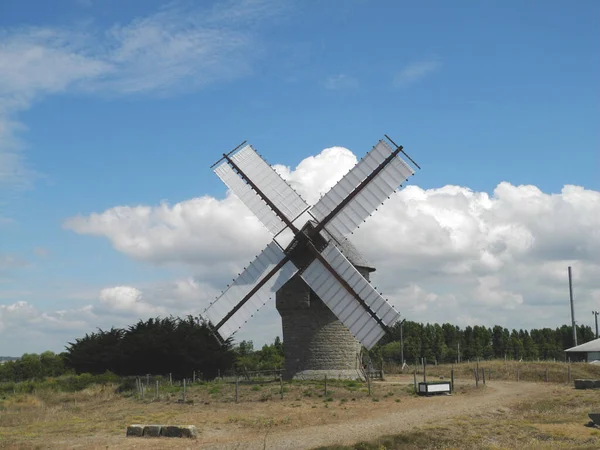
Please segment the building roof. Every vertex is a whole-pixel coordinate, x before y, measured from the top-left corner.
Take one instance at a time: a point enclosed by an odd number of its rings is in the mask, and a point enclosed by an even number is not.
[[[323,232],[332,239],[334,243],[336,243],[339,249],[344,255],[354,266],[359,267],[366,269],[370,272],[372,272],[376,270],[375,266],[359,251],[349,239],[345,238],[339,241],[339,242],[334,238],[325,230]]]
[[[599,338],[577,346],[565,350],[565,352],[600,352],[600,338]]]
[[[340,243],[339,248],[340,250],[353,265],[359,267],[364,268],[371,272],[376,270],[375,266],[361,253],[359,251],[349,239],[345,239]]]

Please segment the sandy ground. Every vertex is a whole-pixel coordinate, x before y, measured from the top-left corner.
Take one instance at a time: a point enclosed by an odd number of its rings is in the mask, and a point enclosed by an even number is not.
[[[197,440],[157,438],[126,438],[123,433],[97,431],[87,436],[53,436],[41,441],[36,439],[16,448],[102,448],[145,449],[198,448],[215,450],[244,449],[309,449],[324,445],[349,444],[432,425],[443,425],[457,419],[507,411],[515,402],[538,398],[549,393],[548,385],[541,384],[494,381],[484,388],[450,396],[414,397],[407,396],[398,401],[390,398],[376,402],[369,401],[324,404],[313,402],[274,401],[261,403],[215,404],[206,407],[192,406],[186,413],[177,415],[177,423],[196,425],[200,433]],[[392,384],[407,384],[408,379],[386,382]]]

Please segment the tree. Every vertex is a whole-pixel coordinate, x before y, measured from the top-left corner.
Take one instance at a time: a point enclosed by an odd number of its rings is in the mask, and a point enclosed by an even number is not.
[[[199,371],[207,378],[214,378],[217,374],[231,368],[234,361],[231,339],[220,345],[207,324],[192,316],[188,316],[184,319],[171,317],[142,320],[125,330],[112,328],[107,331],[100,330],[77,340],[67,346],[66,357],[67,365],[79,373],[86,372],[98,374],[110,371],[118,375],[163,374],[171,373],[177,377],[191,377],[193,371]]]

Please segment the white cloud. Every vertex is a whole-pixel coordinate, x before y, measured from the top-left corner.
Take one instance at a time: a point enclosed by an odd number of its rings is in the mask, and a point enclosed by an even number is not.
[[[567,266],[573,266],[577,320],[581,323],[593,323],[587,312],[597,308],[600,292],[600,192],[567,185],[558,193],[545,193],[533,186],[516,186],[502,181],[491,194],[453,185],[425,190],[412,184],[393,196],[352,237],[353,242],[378,267],[372,278],[373,284],[410,320],[448,322],[464,325],[480,324],[524,328],[560,325],[569,321]],[[93,296],[85,295],[87,305],[57,312],[41,312],[24,301],[0,306],[0,337],[9,336],[18,328],[24,333],[22,343],[57,342],[56,346],[98,327],[125,326],[139,319],[153,316],[198,314],[214,299],[232,277],[270,241],[269,235],[233,194],[221,199],[204,196],[172,205],[140,206],[120,206],[86,216],[73,217],[65,221],[65,227],[80,234],[106,237],[116,250],[139,261],[157,265],[176,265],[192,274],[174,281],[138,284],[122,279],[122,285],[106,287]],[[312,204],[352,167],[357,159],[349,150],[335,146],[302,161],[296,168],[274,167]],[[253,339],[259,344],[281,333],[280,320],[272,301],[237,335],[237,339]],[[16,262],[5,255],[4,264],[12,267]],[[65,330],[57,331],[64,322]]]
[[[63,226],[79,233],[107,237],[116,249],[138,260],[159,264],[175,263],[191,265],[206,278],[214,277],[223,272],[229,273],[239,268],[240,262],[249,259],[269,241],[269,235],[255,218],[247,214],[245,207],[234,195],[228,195],[224,200],[218,200],[207,196],[189,200],[172,205],[164,203],[156,207],[142,206],[122,206],[113,208],[101,213],[85,217],[81,216],[68,219]]]
[[[78,293],[73,294],[73,304],[77,305],[84,299],[89,302],[83,306],[76,306],[56,311],[44,311],[25,300],[21,300],[0,304],[0,355],[18,356],[24,352],[40,352],[47,349],[61,352],[66,344],[83,335],[94,331],[98,328],[125,327],[140,320],[156,317],[196,315],[204,309],[209,302],[214,299],[218,291],[214,288],[190,278],[183,278],[171,282],[151,283],[139,288],[125,285],[103,288],[91,295]],[[23,297],[32,298],[32,292],[7,292],[1,291],[0,300],[5,299]]]
[[[402,87],[416,82],[440,69],[442,65],[441,61],[437,59],[431,59],[410,63],[395,75],[393,82],[394,86],[398,87]]]
[[[577,310],[591,310],[600,288],[600,192],[567,185],[558,193],[545,193],[533,186],[516,186],[502,181],[491,195],[455,185],[426,190],[413,185],[403,189],[389,200],[353,235],[352,240],[378,268],[373,277],[374,283],[409,319],[427,321],[457,321],[474,316],[489,326],[497,323],[512,327],[554,326],[568,321],[568,295],[565,269],[571,264],[575,274]],[[205,196],[171,206],[117,207],[100,213],[72,218],[65,222],[65,226],[79,233],[106,237],[116,249],[136,259],[153,263],[178,263],[188,265],[196,275],[195,279],[216,291],[226,285],[223,278],[232,276],[271,239],[251,215],[233,196],[229,195],[223,201]],[[356,163],[356,157],[347,149],[333,147],[303,161],[295,168],[274,166],[311,204]],[[250,324],[241,336],[251,337],[255,333],[269,340],[280,321],[272,306],[261,317],[261,327]],[[266,331],[260,328],[268,323],[271,327]]]
[[[39,27],[0,28],[0,158],[0,188],[21,188],[30,186],[35,174],[28,166],[22,154],[23,145],[15,136],[22,126],[14,117],[17,113],[30,107],[34,101],[44,96],[67,91],[71,92],[98,93],[103,95],[152,93],[156,95],[165,95],[197,88],[215,81],[228,81],[250,73],[254,60],[262,51],[255,24],[271,17],[282,9],[269,1],[242,0],[229,2],[204,10],[183,7],[171,4],[150,15],[136,18],[125,24],[116,24],[104,29],[90,29]]]
[[[115,286],[117,287],[106,288],[101,291],[99,296],[100,304],[111,310],[129,313],[144,317],[163,314],[166,312],[164,308],[151,305],[143,300],[141,291],[133,287],[125,286]]]
[[[18,301],[11,304],[0,304],[0,333],[4,345],[0,345],[0,353],[11,348],[20,347],[17,343],[24,344],[31,348],[37,348],[37,352],[52,347],[56,350],[60,350],[67,342],[59,339],[66,335],[70,338],[77,337],[94,330],[96,317],[91,306],[69,310],[62,310],[51,312],[44,312],[25,301]]]

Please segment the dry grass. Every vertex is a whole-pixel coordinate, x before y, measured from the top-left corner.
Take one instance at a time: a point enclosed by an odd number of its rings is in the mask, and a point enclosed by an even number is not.
[[[182,393],[174,387],[165,387],[158,400],[154,400],[154,392],[148,391],[145,399],[139,399],[131,393],[118,394],[114,385],[94,386],[73,394],[39,390],[36,394],[19,394],[0,397],[0,448],[137,448],[136,440],[124,439],[125,426],[132,423],[156,423],[195,424],[200,432],[200,442],[206,443],[236,439],[253,439],[261,433],[286,433],[322,426],[355,426],[366,417],[386,419],[392,411],[409,414],[427,414],[425,407],[446,408],[452,413],[462,403],[462,411],[459,415],[450,413],[432,427],[421,427],[413,431],[360,446],[338,448],[390,449],[411,448],[600,448],[600,432],[583,426],[587,421],[587,413],[600,405],[600,391],[576,391],[569,386],[550,383],[535,384],[537,394],[508,409],[498,402],[503,396],[492,397],[494,390],[493,378],[489,386],[476,389],[470,378],[460,379],[460,374],[470,374],[465,364],[465,370],[456,370],[457,390],[454,397],[438,398],[434,403],[413,395],[412,376],[390,377],[386,383],[373,383],[371,398],[364,383],[329,381],[327,396],[322,382],[297,382],[284,384],[284,399],[280,399],[279,381],[239,385],[239,404],[234,403],[235,385],[223,382],[201,383],[188,387],[186,399],[194,403],[178,403]],[[175,441],[144,441],[144,448],[174,448],[179,445]],[[518,392],[528,392],[527,383],[506,383],[509,391],[518,386]],[[485,403],[489,401],[491,406],[474,410],[469,406],[474,402]],[[438,366],[441,375],[445,368]],[[499,374],[502,367],[495,366]]]
[[[595,365],[584,363],[571,363],[542,361],[538,362],[527,362],[492,360],[493,361],[467,362],[456,364],[428,365],[426,369],[428,377],[450,377],[452,367],[456,378],[469,379],[474,379],[473,370],[477,367],[486,371],[486,378],[493,380],[516,381],[518,372],[520,381],[545,382],[546,372],[548,370],[548,380],[552,383],[567,383],[570,369],[571,375],[571,381],[578,378],[584,378],[600,379],[600,365]],[[386,368],[386,373],[399,373],[399,367],[389,364]],[[403,373],[411,374],[414,369],[413,365]],[[417,373],[422,377],[422,367],[417,367]]]
[[[235,384],[222,382],[200,383],[187,388],[185,404],[177,402],[182,398],[182,390],[168,387],[161,391],[159,400],[154,399],[155,391],[149,390],[143,400],[128,392],[118,395],[116,385],[93,386],[79,392],[67,393],[40,390],[35,394],[12,394],[0,399],[0,448],[27,448],[39,446],[60,447],[65,437],[75,441],[92,436],[123,436],[126,425],[133,423],[156,423],[195,424],[210,437],[222,434],[228,429],[257,430],[317,425],[324,422],[334,423],[357,417],[363,408],[383,407],[387,404],[398,403],[414,394],[406,385],[372,386],[372,397],[368,397],[366,385],[360,382],[336,381],[329,380],[326,397],[323,382],[293,382],[284,384],[284,399],[280,399],[280,386],[278,381],[239,385],[239,404],[235,403]]]

